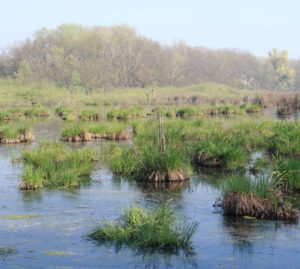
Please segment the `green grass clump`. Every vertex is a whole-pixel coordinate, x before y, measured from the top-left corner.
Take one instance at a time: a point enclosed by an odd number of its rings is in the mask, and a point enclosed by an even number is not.
[[[0,111],[0,121],[4,121],[9,119],[10,117],[10,113],[6,111]]]
[[[169,204],[164,204],[152,210],[144,209],[136,206],[132,206],[124,211],[123,215],[117,223],[105,223],[96,227],[89,237],[100,242],[112,242],[118,245],[126,244],[139,249],[150,249],[164,251],[175,251],[179,249],[190,249],[191,245],[191,239],[197,228],[197,223],[185,224],[179,224],[175,211],[171,208]]]
[[[275,159],[275,164],[273,176],[274,176],[274,180],[276,184],[282,191],[287,192],[296,192],[300,191],[300,161],[297,159],[284,158],[280,158],[276,160]]]
[[[82,180],[90,175],[93,165],[94,152],[90,148],[82,149],[72,150],[61,144],[52,142],[45,142],[40,144],[38,148],[31,151],[25,151],[22,156],[24,164],[24,168],[22,176],[21,189],[35,189],[44,187],[67,188],[75,188],[79,187]]]
[[[24,115],[28,117],[40,117],[49,116],[49,113],[47,109],[40,107],[32,107],[34,108],[25,109],[24,111]]]
[[[129,145],[120,147],[115,147],[108,152],[108,159],[111,165],[113,172],[129,176],[132,175],[137,178],[146,180],[154,172],[164,173],[167,174],[176,171],[181,172],[187,176],[191,175],[191,168],[190,163],[185,146],[181,141],[182,133],[181,125],[170,125],[166,124],[164,127],[165,137],[165,148],[163,152],[159,146],[158,129],[159,127],[157,123],[151,121],[144,125],[143,130],[141,129],[134,141],[133,145]]]
[[[107,117],[109,118],[126,119],[139,118],[143,117],[144,113],[143,108],[139,107],[133,107],[131,108],[124,108],[116,109],[112,110],[107,113]]]
[[[293,157],[300,156],[300,139],[299,141],[300,133],[300,122],[277,122],[273,124],[272,129],[273,134],[270,138],[268,142],[268,148],[271,153],[276,155]]]
[[[78,123],[71,123],[68,125],[63,129],[61,134],[62,138],[78,136],[82,135],[84,132],[88,132],[90,134],[95,135],[99,135],[108,136],[114,134],[128,133],[127,132],[127,125],[122,123],[109,122],[93,123],[92,122],[88,123],[76,122]]]
[[[64,137],[69,137],[80,136],[87,128],[82,124],[77,123],[75,124],[70,124],[67,126],[62,130],[61,135],[64,139]]]
[[[94,110],[88,109],[84,109],[86,110],[82,110],[79,114],[79,119],[83,121],[97,121],[101,119],[101,117],[100,113]]]
[[[9,126],[5,126],[7,127],[2,127],[0,130],[0,139],[18,139],[20,135],[20,133],[18,129],[17,128],[13,128]]]
[[[259,219],[270,220],[297,221],[299,214],[298,210],[289,203],[285,201],[281,193],[276,190],[272,181],[263,177],[255,179],[237,176],[235,176],[227,181],[222,187],[223,195],[223,199],[222,203],[224,215],[245,216],[248,216]]]
[[[228,193],[250,194],[256,195],[257,196],[261,198],[270,198],[270,196],[273,200],[275,194],[274,187],[272,180],[268,179],[269,178],[260,177],[253,180],[252,180],[248,177],[236,175],[238,176],[233,176],[227,180],[226,181],[222,186],[221,184],[221,189],[225,197]]]
[[[72,108],[66,106],[63,106],[59,107],[55,110],[56,114],[64,120],[69,121],[75,121],[77,118],[77,116],[75,112]]]
[[[12,125],[5,125],[0,127],[0,143],[14,143],[25,142],[29,142],[33,140],[33,138],[30,127],[26,126],[17,127]]]
[[[203,111],[195,107],[185,107],[187,108],[182,108],[177,110],[176,113],[177,116],[182,117],[189,117],[193,116],[202,115],[203,113]]]

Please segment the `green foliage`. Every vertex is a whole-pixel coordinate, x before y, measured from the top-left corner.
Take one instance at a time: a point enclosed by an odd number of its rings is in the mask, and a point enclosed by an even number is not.
[[[93,232],[88,236],[93,239],[102,242],[112,242],[118,244],[126,244],[139,249],[148,249],[168,251],[175,251],[181,248],[186,249],[190,248],[191,239],[197,228],[197,223],[185,224],[179,224],[174,210],[170,206],[169,204],[164,204],[152,210],[147,210],[136,206],[132,206],[124,211],[123,216],[119,219],[118,223],[105,223],[95,228]]]
[[[286,51],[279,51],[279,50],[275,48],[270,52],[269,53],[269,58],[272,64],[275,73],[276,79],[276,87],[280,89],[290,89],[294,87],[295,78],[296,74],[294,69],[293,68],[288,66],[288,52]]]
[[[299,156],[300,152],[300,139],[299,141],[300,133],[300,123],[298,122],[275,122],[272,127],[272,131],[273,133],[268,142],[269,151],[274,154],[276,155],[291,156]]]
[[[139,118],[143,116],[143,109],[139,107],[133,107],[131,108],[124,108],[112,110],[107,113],[107,117],[109,118],[126,119]]]
[[[82,110],[79,114],[79,119],[85,121],[97,121],[101,119],[101,117],[100,113],[94,110],[88,109],[84,109],[86,110]]]
[[[49,116],[49,111],[48,113],[47,109],[40,107],[31,107],[33,108],[25,109],[24,111],[24,115],[28,117],[32,117],[34,116],[38,117],[43,116],[41,117],[45,116]]]
[[[284,191],[299,191],[300,189],[300,161],[297,159],[292,159],[280,158],[275,160],[275,165],[273,174],[274,180],[278,187]]]
[[[247,177],[243,176],[236,175],[226,180],[226,182],[222,185],[221,186],[222,191],[225,197],[228,193],[248,194],[252,194],[261,198],[272,199],[274,199],[275,195],[275,192],[273,183],[270,179],[262,177],[256,178],[255,180]]]
[[[104,122],[98,123],[90,122],[84,123],[86,122],[77,122],[75,123],[70,123],[62,130],[61,135],[62,137],[66,137],[79,136],[85,132],[87,132],[91,134],[106,135],[116,134],[124,132],[124,134],[127,130],[127,125],[123,123],[115,122]]]
[[[7,125],[0,126],[0,141],[5,140],[18,140],[22,137],[20,136],[25,136],[30,133],[31,133],[31,128],[28,126],[20,126],[18,127],[14,125],[8,124],[9,125],[5,124]]]
[[[26,189],[35,189],[43,187],[68,188],[78,188],[83,178],[87,178],[92,171],[93,165],[94,152],[89,148],[84,149],[72,150],[61,144],[52,142],[44,142],[37,148],[31,151],[25,151],[23,154],[24,170],[22,176],[21,188]]]
[[[144,125],[143,130],[141,129],[134,141],[133,145],[118,147],[113,147],[113,149],[108,152],[109,159],[113,172],[126,175],[133,175],[138,178],[144,178],[155,171],[164,172],[170,172],[174,170],[185,172],[189,176],[191,172],[190,162],[185,147],[181,142],[182,130],[179,125],[164,125],[165,139],[165,150],[162,152],[159,146],[158,125],[156,122],[149,122]]]

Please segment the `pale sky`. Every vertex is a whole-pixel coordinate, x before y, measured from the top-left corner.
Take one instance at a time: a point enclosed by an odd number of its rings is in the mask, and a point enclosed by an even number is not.
[[[77,23],[85,26],[126,24],[135,28],[139,34],[168,45],[179,39],[185,41],[188,45],[212,48],[234,48],[250,52],[258,56],[265,56],[269,50],[274,47],[288,51],[291,58],[300,59],[300,0],[146,0],[42,0],[0,0],[0,45],[1,49],[30,37],[37,30],[43,27],[52,28],[64,23]]]

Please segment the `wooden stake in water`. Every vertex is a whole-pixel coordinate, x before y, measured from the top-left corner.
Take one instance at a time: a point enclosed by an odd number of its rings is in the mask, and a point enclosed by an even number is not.
[[[166,142],[164,130],[163,127],[163,125],[162,116],[160,112],[158,116],[159,122],[159,129],[158,140],[160,152],[162,154],[166,153],[165,152],[165,142]]]

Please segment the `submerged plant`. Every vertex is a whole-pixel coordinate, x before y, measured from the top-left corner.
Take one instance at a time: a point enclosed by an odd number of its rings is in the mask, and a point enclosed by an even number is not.
[[[24,168],[22,176],[22,180],[20,186],[21,189],[36,189],[44,187],[69,188],[75,188],[79,187],[82,180],[88,178],[92,170],[94,153],[90,148],[82,149],[72,150],[61,144],[49,142],[43,142],[38,148],[31,151],[24,151],[23,156]]]
[[[100,242],[112,242],[116,244],[125,244],[130,245],[139,249],[150,249],[168,251],[175,251],[180,248],[185,249],[189,249],[191,246],[191,239],[197,228],[197,223],[183,224],[178,224],[178,219],[173,208],[168,204],[164,204],[152,210],[145,209],[137,206],[132,206],[128,209],[124,210],[123,216],[119,219],[117,223],[105,223],[95,228],[89,236],[91,238]]]

